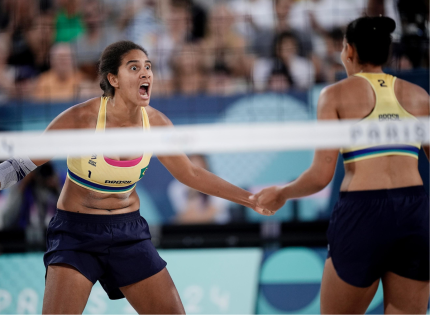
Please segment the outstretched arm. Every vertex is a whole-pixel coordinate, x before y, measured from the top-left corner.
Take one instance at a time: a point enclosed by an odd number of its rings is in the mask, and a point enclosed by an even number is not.
[[[282,207],[288,199],[294,198],[298,198],[311,195],[321,190],[329,184],[334,174],[338,156],[339,149],[327,149],[323,150],[316,150],[312,164],[302,175],[292,182],[284,186],[275,186],[264,189],[260,192],[252,197],[262,207],[275,211]],[[335,94],[332,88],[323,89],[318,102],[318,120],[329,120],[338,119],[335,103]]]
[[[95,125],[90,125],[91,120],[95,120],[95,116],[91,116],[92,111],[91,106],[100,101],[96,98],[70,108],[65,111],[55,118],[48,126],[45,131],[67,129],[87,128]],[[21,180],[32,171],[41,165],[49,161],[52,158],[44,159],[31,159],[25,156],[21,156],[19,157],[11,158],[0,164],[0,190],[7,188],[15,184]]]
[[[253,209],[263,215],[270,215],[274,213],[267,210],[265,210],[257,205],[256,201],[250,199],[251,193],[232,184],[224,180],[204,169],[193,164],[185,154],[170,156],[159,156],[158,159],[175,178],[182,183],[194,189],[209,195],[216,196],[245,206]],[[171,122],[163,113],[151,108],[148,112],[151,126],[172,126]]]
[[[226,199],[253,209],[262,214],[267,215],[272,213],[257,207],[256,202],[250,199],[251,193],[236,186],[231,184],[206,170],[193,164],[186,155],[181,154],[177,156],[159,156],[158,159],[175,178],[182,183],[194,189],[209,195],[211,195]]]

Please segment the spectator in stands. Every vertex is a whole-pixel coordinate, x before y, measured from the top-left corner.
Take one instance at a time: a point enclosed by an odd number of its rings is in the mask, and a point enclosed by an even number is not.
[[[169,0],[168,4],[165,8],[163,18],[162,18],[165,28],[155,40],[155,53],[151,58],[154,62],[154,71],[157,80],[153,92],[155,89],[155,95],[162,95],[164,96],[172,94],[172,66],[170,63],[172,60],[177,48],[180,48],[188,42],[196,42],[204,36],[206,20],[206,13],[201,7],[197,5],[191,0]]]
[[[133,18],[123,18],[123,20],[130,20],[127,30],[127,37],[133,41],[143,46],[148,52],[153,63],[154,74],[156,75],[156,81],[153,85],[153,96],[169,96],[178,88],[172,83],[173,72],[173,56],[178,48],[191,41],[196,40],[202,37],[206,16],[204,11],[200,6],[196,5],[190,0],[168,0],[164,1],[143,0],[135,2],[135,13]],[[130,16],[130,13],[126,13],[125,16]],[[196,20],[196,27],[193,25]]]
[[[206,94],[210,95],[219,96],[225,96],[243,93],[246,93],[247,89],[247,84],[243,79],[239,78],[233,78],[231,71],[223,62],[217,62],[210,72],[207,83]]]
[[[275,29],[277,33],[280,33],[286,31],[290,31],[291,29],[289,18],[289,16],[294,0],[273,0],[275,12]]]
[[[65,43],[60,43],[53,46],[50,53],[50,58],[51,66],[50,70],[40,75],[36,81],[33,93],[33,98],[37,100],[48,101],[66,101],[75,99],[79,97],[79,90],[80,84],[84,81],[84,77],[82,73],[78,71],[74,63],[74,57],[73,52],[69,44]]]
[[[230,3],[230,8],[232,12],[236,17],[236,26],[238,30],[249,42],[253,41],[256,34],[259,30],[273,29],[275,25],[274,18],[273,4],[271,0],[232,0]]]
[[[223,61],[232,72],[235,77],[249,77],[250,75],[252,64],[252,57],[246,54],[247,45],[246,40],[239,34],[234,31],[235,16],[234,16],[225,5],[217,5],[212,8],[210,14],[208,28],[208,32],[202,43],[204,54],[204,63],[207,69],[213,67],[216,61]]]
[[[56,35],[55,42],[70,42],[74,40],[79,36],[85,32],[84,24],[82,18],[81,8],[83,7],[82,0],[56,0],[57,8],[57,13],[55,18],[56,30]]]
[[[186,43],[180,48],[172,58],[173,82],[173,88],[175,93],[190,96],[196,95],[204,93],[206,86],[206,79],[204,73],[204,67],[202,61],[202,55],[201,48],[198,44],[192,43]]]
[[[314,64],[317,64],[316,68],[317,72],[318,79],[323,82],[332,83],[336,81],[336,73],[340,72],[344,72],[344,68],[340,57],[343,47],[343,42],[344,34],[341,29],[336,28],[329,33],[324,36],[325,42],[325,54],[320,60],[317,56],[318,59],[314,59]]]
[[[170,1],[163,19],[164,25],[165,27],[155,41],[155,45],[153,57],[150,59],[154,61],[154,72],[156,76],[158,84],[162,84],[162,88],[165,89],[171,86],[172,78],[171,61],[177,49],[182,47],[183,45],[192,40],[192,24],[190,7],[187,1]]]
[[[224,224],[230,220],[230,216],[228,210],[228,201],[212,196],[210,196],[190,188],[184,185],[177,180],[173,180],[168,187],[168,195],[174,210],[176,214],[173,220],[175,223],[184,224],[196,224],[211,223]],[[208,165],[205,157],[201,155],[192,155],[190,158],[191,162],[200,167],[208,170]]]
[[[208,15],[204,7],[203,7],[191,0],[184,0],[190,3],[191,10],[192,24],[192,30],[191,32],[192,40],[197,41],[195,40],[200,40],[204,38],[207,29],[207,25]],[[172,0],[170,1],[174,1],[176,0]]]
[[[23,74],[35,76],[49,68],[48,52],[53,40],[52,15],[50,11],[51,7],[47,0],[34,1],[18,0],[16,1],[7,1],[2,4],[2,7],[5,11],[5,15],[2,20],[3,30],[10,40],[10,48],[8,60],[8,64],[13,65],[16,70],[16,74]]]
[[[255,61],[253,77],[254,85],[257,90],[261,90],[267,82],[270,73],[274,67],[278,64],[284,65],[291,76],[291,86],[301,90],[309,89],[308,88],[315,83],[315,68],[312,62],[306,58],[302,57],[298,55],[298,43],[296,37],[291,32],[283,32],[276,37],[273,49],[273,59],[267,59],[261,58]]]
[[[338,0],[303,0],[301,1],[295,1],[290,12],[290,22],[292,27],[300,32],[308,33],[312,30],[319,33],[328,32],[334,28],[346,26],[350,21],[363,15],[366,11],[368,0],[356,0],[352,1]]]
[[[51,12],[45,12],[35,17],[32,25],[25,35],[28,46],[28,54],[37,73],[39,74],[48,70],[50,66],[50,51],[54,41],[55,33],[53,16]]]
[[[103,4],[100,0],[86,0],[82,10],[83,21],[86,32],[80,35],[73,44],[74,51],[76,55],[77,64],[80,70],[86,74],[90,79],[95,80],[98,74],[97,63],[103,50],[109,45],[124,38],[116,28],[114,24],[104,24],[106,17]]]
[[[268,80],[267,88],[266,90],[270,92],[280,93],[284,93],[288,91],[290,89],[292,81],[289,72],[283,64],[278,64],[278,66],[275,66],[272,70]]]
[[[3,30],[2,36],[5,40],[2,42],[5,44],[3,53],[8,52],[7,68],[9,76],[4,78],[2,83],[11,78],[11,71],[13,71],[15,84],[9,91],[8,96],[17,99],[24,99],[29,94],[33,78],[37,76],[41,72],[47,70],[49,66],[46,58],[46,54],[52,41],[52,30],[51,17],[49,13],[49,5],[44,1],[40,2],[34,1],[16,0],[18,1],[7,1],[2,4],[2,8],[7,12],[2,22]],[[3,67],[3,73],[5,73],[5,67]]]
[[[429,34],[428,30],[429,20],[429,4],[428,0],[420,0],[412,1],[398,0],[397,7],[401,18],[403,34],[400,40],[400,47],[406,59],[412,64],[413,68],[423,67],[428,68],[429,66]],[[404,58],[404,60],[403,67],[406,63]]]
[[[126,34],[127,38],[145,48],[152,59],[158,38],[166,32],[166,28],[163,22],[162,18],[165,14],[166,11],[167,1],[161,1],[158,3],[154,0],[138,0],[136,6],[131,5],[128,7],[133,9],[133,12],[126,12],[126,16],[132,16],[123,19],[129,21],[128,25],[126,28]]]
[[[287,68],[291,74],[293,85],[300,89],[306,89],[313,85],[315,78],[315,69],[311,61],[298,55],[298,41],[294,34],[286,32],[279,34],[275,42],[275,55]]]
[[[311,34],[296,31],[291,25],[291,18],[290,14],[294,1],[295,0],[273,0],[273,4],[275,11],[275,22],[274,28],[259,29],[257,32],[252,46],[253,50],[258,56],[269,57],[272,55],[273,42],[274,42],[276,35],[285,32],[290,32],[294,34],[299,43],[299,51],[300,55],[308,57],[312,50]]]
[[[34,68],[34,57],[32,54],[25,36],[26,33],[30,30],[34,20],[38,13],[36,3],[35,1],[18,0],[14,1],[7,1],[3,6],[7,12],[4,23],[5,24],[4,31],[6,34],[10,41],[10,49],[9,53],[8,64],[15,66],[17,69],[22,67],[25,69]]]
[[[14,35],[11,40],[11,50],[9,55],[8,64],[13,67],[15,85],[9,95],[16,99],[26,99],[31,91],[31,86],[33,79],[43,72],[49,70],[49,52],[53,42],[54,35],[52,15],[48,10],[32,17],[30,27]]]
[[[103,0],[103,4],[105,9],[107,21],[117,26],[120,32],[124,32],[134,18],[136,14],[141,10],[144,5],[145,0],[120,0],[122,1],[114,0]]]
[[[30,26],[33,18],[37,15],[38,11],[37,1],[19,0],[3,0],[0,5],[1,12],[0,10],[1,23],[0,27],[3,32],[7,32],[12,35],[19,34],[27,30]]]
[[[187,24],[188,22],[187,31],[187,39],[194,42],[204,38],[206,30],[207,20],[207,14],[205,9],[199,4],[192,0],[168,0],[169,5],[165,8],[169,9],[165,11],[168,13],[172,13],[172,11],[181,10],[185,10],[187,13]]]
[[[289,20],[292,29],[296,31],[298,35],[310,35],[312,54],[322,58],[325,54],[325,50],[324,35],[335,28],[343,28],[351,21],[365,14],[368,0],[304,0],[300,1],[295,1],[289,13]]]

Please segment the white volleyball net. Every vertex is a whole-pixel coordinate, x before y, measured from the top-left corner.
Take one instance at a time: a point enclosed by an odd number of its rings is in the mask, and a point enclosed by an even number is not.
[[[27,156],[33,158],[56,158],[63,159],[69,156],[78,156],[91,154],[97,151],[107,154],[123,155],[143,152],[151,152],[156,155],[173,155],[181,153],[192,154],[226,153],[237,152],[256,152],[337,148],[355,146],[378,145],[398,145],[404,143],[419,143],[428,144],[430,140],[429,133],[429,118],[420,118],[415,120],[403,121],[363,121],[355,120],[257,123],[243,124],[207,124],[185,125],[174,127],[153,127],[151,131],[145,133],[140,129],[108,129],[102,133],[96,133],[93,129],[75,130],[59,130],[44,132],[0,132],[0,160],[15,156]]]

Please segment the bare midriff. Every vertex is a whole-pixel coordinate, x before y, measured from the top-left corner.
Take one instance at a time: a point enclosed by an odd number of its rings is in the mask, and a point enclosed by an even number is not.
[[[109,215],[116,214],[122,214],[132,212],[139,210],[140,202],[137,194],[134,189],[127,193],[115,194],[110,194],[100,193],[80,187],[66,178],[66,180],[61,193],[57,204],[57,208],[63,210],[78,213]]]
[[[390,189],[413,186],[424,185],[418,170],[418,160],[407,156],[384,156],[360,161],[352,163],[345,164],[345,175],[341,187],[341,191],[354,191],[371,190]]]

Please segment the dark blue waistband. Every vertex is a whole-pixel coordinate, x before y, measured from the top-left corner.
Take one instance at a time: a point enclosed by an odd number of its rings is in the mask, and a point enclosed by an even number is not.
[[[424,186],[413,186],[409,187],[406,187],[391,189],[374,190],[356,191],[340,192],[339,198],[343,200],[354,200],[373,199],[377,199],[396,198],[408,196],[418,196],[427,195],[426,190],[425,192]]]
[[[79,222],[84,223],[97,223],[110,224],[131,222],[141,218],[139,210],[133,212],[121,214],[108,215],[92,214],[79,213],[73,212],[57,209],[55,217],[69,221]]]

